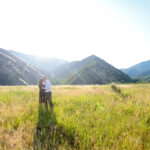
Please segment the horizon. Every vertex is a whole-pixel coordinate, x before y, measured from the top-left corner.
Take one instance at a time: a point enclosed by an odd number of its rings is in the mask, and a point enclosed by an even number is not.
[[[38,57],[42,59],[46,58],[45,59],[51,58],[49,59],[59,59],[70,62],[77,61],[83,61],[81,60],[88,58],[86,57],[94,56],[99,57],[99,58],[104,60],[105,61],[110,64],[107,60],[105,60],[102,58],[94,54],[88,55],[89,56],[84,56],[83,58],[76,60],[68,60],[56,57],[42,56],[30,54],[24,53],[18,51],[12,50],[6,50],[8,51],[12,51],[26,55],[28,55]],[[128,67],[129,68],[117,68],[115,65],[114,67],[118,69],[127,69],[141,63],[148,61],[150,61],[150,59],[146,60],[145,60],[141,62],[139,62],[133,65]]]
[[[0,29],[0,47],[7,50],[12,50],[26,54],[47,57],[59,58],[70,61],[80,60],[94,54],[117,68],[127,68],[144,61],[150,60],[150,28],[149,30],[150,22],[150,1],[146,0],[142,1],[139,0],[135,1],[131,0],[121,1],[116,0],[115,2],[100,0],[79,0],[75,1],[69,0],[60,1],[62,0],[50,1],[46,0],[30,1],[29,0],[22,2],[18,0],[11,1],[7,0],[0,3],[0,16],[1,20]]]

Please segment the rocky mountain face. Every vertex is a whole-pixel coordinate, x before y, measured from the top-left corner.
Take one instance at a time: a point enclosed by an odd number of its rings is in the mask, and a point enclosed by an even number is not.
[[[39,79],[43,74],[36,68],[32,66],[27,64],[27,63],[10,53],[10,52],[3,49],[0,49],[0,85],[28,85],[37,84]]]

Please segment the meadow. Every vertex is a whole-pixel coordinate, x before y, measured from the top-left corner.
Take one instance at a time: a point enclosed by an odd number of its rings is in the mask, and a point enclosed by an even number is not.
[[[45,110],[44,105],[39,108],[38,97],[38,90],[37,86],[10,86],[0,87],[0,150],[30,150],[34,149],[37,150],[72,150],[70,149],[79,150],[118,150],[122,149],[137,150],[144,150],[150,149],[150,84],[132,84],[122,85],[119,84],[115,85],[101,85],[79,86],[52,86],[52,93],[54,108],[47,111]]]

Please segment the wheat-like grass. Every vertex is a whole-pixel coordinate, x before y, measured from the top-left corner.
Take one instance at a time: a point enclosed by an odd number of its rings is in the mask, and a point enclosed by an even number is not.
[[[109,85],[101,86],[100,85],[80,86],[53,86],[52,91],[54,106],[53,110],[45,111],[45,106],[39,107],[38,102],[38,88],[35,86],[24,86],[0,87],[0,149],[8,150],[21,149],[40,149],[44,150],[55,149],[108,149],[134,149],[132,150],[150,149],[150,84],[131,84],[127,85],[116,85],[115,89],[119,89],[120,93]]]

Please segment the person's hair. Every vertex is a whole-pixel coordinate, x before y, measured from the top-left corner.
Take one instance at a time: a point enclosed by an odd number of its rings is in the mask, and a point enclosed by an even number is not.
[[[40,79],[38,84],[40,89],[44,86],[43,82],[44,84],[44,79],[42,78]]]
[[[46,80],[48,78],[45,76],[42,78]]]

